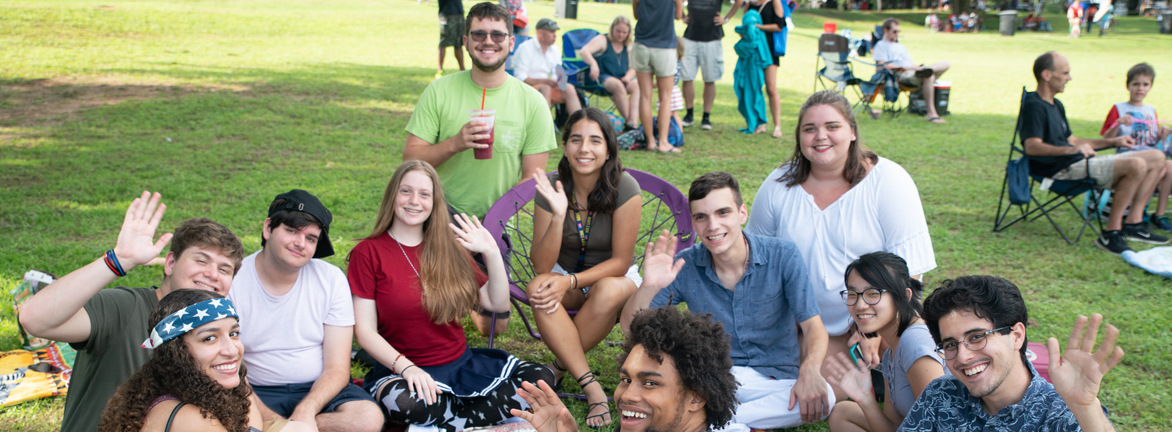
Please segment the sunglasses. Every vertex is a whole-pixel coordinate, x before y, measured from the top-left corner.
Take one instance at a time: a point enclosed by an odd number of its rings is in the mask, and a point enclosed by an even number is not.
[[[485,31],[473,31],[469,33],[473,41],[478,42],[484,42],[487,36],[491,35],[493,42],[498,43],[503,43],[508,35],[508,33],[496,31],[490,33]]]

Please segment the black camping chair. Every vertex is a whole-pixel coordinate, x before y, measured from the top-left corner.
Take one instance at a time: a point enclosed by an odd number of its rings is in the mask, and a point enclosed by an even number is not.
[[[1019,106],[1018,117],[1010,147],[1003,184],[994,223],[993,232],[999,232],[1023,220],[1032,221],[1044,216],[1069,245],[1076,244],[1088,227],[1096,235],[1102,231],[1102,221],[1095,215],[1088,215],[1082,211],[1082,206],[1076,206],[1072,200],[1089,192],[1094,202],[1098,202],[1102,192],[1093,179],[1086,179],[1074,181],[1053,180],[1029,173],[1029,159],[1024,150],[1024,142],[1019,146],[1017,140],[1022,120],[1021,105],[1027,94],[1023,85]],[[1050,214],[1064,205],[1069,206],[1082,222],[1077,235],[1072,240]],[[1034,186],[1049,183],[1049,199],[1043,203],[1034,192]],[[1016,207],[1019,213],[1015,218],[1009,220],[1010,212]],[[1091,223],[1092,219],[1097,222],[1097,233]]]

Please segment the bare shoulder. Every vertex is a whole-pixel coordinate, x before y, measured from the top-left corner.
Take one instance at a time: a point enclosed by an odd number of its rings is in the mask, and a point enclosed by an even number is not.
[[[170,432],[226,432],[226,428],[214,417],[203,418],[199,407],[189,404],[184,404],[176,413],[171,425]],[[176,400],[170,400],[159,403],[146,415],[142,432],[163,432],[172,413],[180,402]]]

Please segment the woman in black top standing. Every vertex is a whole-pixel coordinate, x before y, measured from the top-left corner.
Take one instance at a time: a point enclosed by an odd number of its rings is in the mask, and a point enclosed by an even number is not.
[[[780,100],[777,88],[777,73],[780,54],[774,50],[774,33],[780,32],[785,25],[785,10],[781,0],[757,0],[747,3],[747,8],[754,8],[759,12],[762,18],[762,24],[756,26],[766,32],[772,56],[772,65],[766,68],[764,74],[769,105],[774,127],[772,137],[780,139],[783,135],[780,125]],[[765,125],[762,125],[753,133],[765,133]]]

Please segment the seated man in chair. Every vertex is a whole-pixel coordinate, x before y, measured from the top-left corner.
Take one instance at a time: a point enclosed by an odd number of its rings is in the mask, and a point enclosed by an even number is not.
[[[1061,102],[1055,98],[1071,79],[1069,62],[1065,56],[1053,51],[1042,54],[1035,61],[1032,69],[1037,82],[1037,91],[1026,95],[1021,108],[1021,135],[1025,152],[1030,158],[1030,173],[1058,180],[1073,180],[1094,179],[1099,188],[1114,190],[1114,199],[1105,229],[1096,241],[1098,246],[1116,255],[1131,249],[1124,238],[1155,244],[1166,244],[1170,239],[1153,233],[1143,219],[1142,209],[1150,199],[1163,173],[1164,157],[1159,150],[1132,151],[1123,154],[1097,155],[1095,151],[1113,147],[1132,148],[1136,143],[1131,136],[1123,136],[1107,139],[1089,139],[1073,137]],[[1132,210],[1124,221],[1124,213],[1130,206]]]
[[[929,66],[918,66],[913,63],[906,49],[898,40],[900,29],[899,21],[894,18],[889,18],[883,22],[883,39],[874,45],[873,52],[873,58],[881,67],[890,70],[895,70],[901,84],[918,87],[922,89],[924,100],[927,106],[927,121],[935,123],[946,123],[937,113],[934,98],[934,86],[936,79],[949,69],[950,63],[946,61],[941,61]]]
[[[555,44],[559,27],[553,19],[543,18],[536,25],[536,37],[520,44],[517,48],[513,58],[514,72],[515,77],[538,90],[544,97],[548,106],[565,103],[568,114],[582,109],[575,88],[570,84],[564,84],[564,89],[560,86],[558,73],[562,66],[561,50]]]

